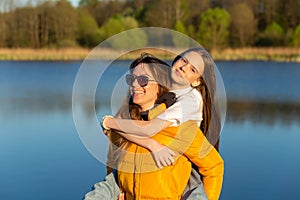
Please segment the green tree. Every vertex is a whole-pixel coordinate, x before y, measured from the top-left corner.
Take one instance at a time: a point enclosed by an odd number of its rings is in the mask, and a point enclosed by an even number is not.
[[[300,23],[296,28],[293,35],[293,45],[297,47],[300,47]]]
[[[138,28],[138,23],[134,18],[130,17],[123,17],[119,15],[111,18],[105,23],[103,25],[100,29],[100,32],[102,40],[104,40],[116,34],[118,34],[126,30],[137,28]],[[123,38],[123,42],[120,43],[119,40],[114,40],[114,38],[111,38],[110,43],[111,47],[118,49],[125,49],[131,47],[137,47],[141,45],[146,45],[147,43],[147,38],[146,34],[142,31],[136,31],[134,35],[131,35],[132,31],[131,33],[122,33]]]
[[[122,23],[122,17],[120,16],[116,16],[108,19],[108,21],[103,24],[100,28],[101,41],[102,40],[104,40],[114,35],[123,31],[125,31],[124,25]]]
[[[190,40],[188,38],[182,39],[183,37],[180,36],[180,34],[176,34],[178,33],[172,35],[172,37],[173,45],[174,43],[175,47],[181,47],[185,48],[188,47],[189,43]],[[175,25],[174,29],[179,32],[181,32],[183,34],[187,34],[187,31],[184,25],[181,21],[178,21]]]
[[[187,26],[187,33],[191,38],[196,39],[196,34],[195,27],[191,24]]]
[[[187,31],[182,21],[177,21],[177,23],[175,25],[174,30],[175,30],[184,34],[187,34]]]
[[[229,14],[226,10],[219,8],[212,8],[214,9],[209,9],[202,14],[201,17],[198,34],[198,38],[200,43],[204,46],[209,49],[217,49],[227,44],[228,40],[229,31],[229,27],[231,19]]]
[[[114,1],[108,0],[110,1],[89,0],[81,0],[79,4],[79,7],[82,9],[86,9],[93,17],[97,22],[99,27],[100,26],[103,25],[108,19],[114,16],[122,13],[126,8],[127,2],[125,1],[119,1],[121,0]]]
[[[78,11],[79,18],[78,19],[78,41],[80,45],[84,46],[93,47],[97,45],[101,40],[101,37],[99,28],[96,21],[86,10],[80,9]]]
[[[274,22],[269,25],[268,25],[264,31],[258,35],[258,37],[256,43],[257,46],[279,46],[283,45],[284,37],[284,31],[283,29],[278,23]]]
[[[283,29],[278,23],[274,22],[268,26],[264,32],[265,37],[271,41],[273,46],[278,46],[283,44],[284,29],[283,31]]]
[[[229,9],[229,12],[231,16],[231,29],[230,33],[231,37],[232,45],[237,46],[241,46],[243,47],[247,45],[251,45],[253,43],[253,39],[254,35],[255,34],[257,29],[256,24],[256,20],[252,11],[248,5],[244,3],[233,4]]]
[[[111,43],[111,47],[113,47],[115,49],[127,49],[132,48],[134,49],[146,46],[148,42],[147,37],[143,30],[137,30],[133,32],[122,32],[123,40],[121,43],[118,38],[116,41],[114,38],[112,38]]]

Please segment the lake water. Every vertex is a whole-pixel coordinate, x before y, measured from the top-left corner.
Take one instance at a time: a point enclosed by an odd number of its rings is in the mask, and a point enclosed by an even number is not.
[[[94,183],[103,179],[105,172],[105,166],[91,155],[82,143],[75,127],[72,110],[72,93],[74,81],[81,62],[20,62],[0,61],[0,198],[8,200],[23,199],[81,199],[90,189]],[[299,199],[300,193],[298,186],[300,178],[300,161],[299,157],[300,149],[300,65],[296,63],[256,62],[216,62],[223,79],[227,96],[227,114],[221,137],[220,152],[225,161],[225,173],[223,189],[220,200],[234,200]],[[116,80],[112,77],[119,77],[127,71],[129,61],[115,62],[107,73],[107,77],[100,80],[96,98],[96,113],[109,112],[109,94]],[[106,149],[99,149],[105,153]]]

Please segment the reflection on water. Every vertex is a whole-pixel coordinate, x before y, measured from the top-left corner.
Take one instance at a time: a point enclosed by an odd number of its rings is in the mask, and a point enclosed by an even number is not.
[[[289,63],[267,62],[251,61],[253,62],[244,62],[239,61],[235,62],[219,62],[218,66],[223,77],[224,82],[228,99],[235,102],[236,100],[243,101],[245,100],[255,102],[289,102],[300,103],[300,94],[299,90],[300,80],[300,68],[299,63]]]
[[[1,110],[2,114],[4,114],[7,116],[17,115],[20,113],[39,113],[50,114],[54,111],[67,112],[71,110],[71,105],[70,96],[66,96],[65,94],[51,94],[50,96],[48,92],[45,96],[33,97],[24,97],[5,99],[1,99],[1,102],[6,106],[1,106],[0,110]]]
[[[272,125],[277,124],[288,125],[292,123],[300,123],[300,103],[264,102],[237,101],[227,101],[227,105],[226,122],[241,123],[248,121],[258,124],[263,124]],[[64,112],[71,112],[72,104],[70,96],[66,96],[65,94],[58,94],[52,93],[50,96],[48,93],[36,98],[32,98],[28,97],[24,98],[20,98],[2,99],[1,101],[4,106],[0,108],[2,115],[9,116],[17,115],[20,113],[37,113],[50,114],[55,111]],[[87,117],[96,112],[97,115],[112,114],[111,108],[112,104],[108,101],[97,101],[95,104],[83,101],[81,105],[82,109]]]
[[[289,125],[293,123],[300,123],[300,103],[291,103],[269,102],[258,102],[236,101],[229,101],[227,107],[227,121],[230,122],[241,123],[247,121],[249,121],[255,124],[261,124],[274,125],[276,124]]]

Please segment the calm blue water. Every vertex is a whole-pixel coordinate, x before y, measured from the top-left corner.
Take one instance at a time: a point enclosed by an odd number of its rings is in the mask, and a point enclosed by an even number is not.
[[[6,62],[0,61],[0,188],[0,199],[12,200],[19,199],[81,199],[94,183],[104,178],[105,167],[89,153],[81,142],[75,127],[72,114],[72,90],[76,74],[82,62]],[[218,67],[223,77],[228,99],[226,123],[223,128],[221,139],[221,153],[225,161],[225,177],[221,200],[250,199],[299,199],[300,191],[297,186],[300,178],[300,161],[299,157],[300,147],[300,96],[299,88],[300,82],[300,67],[297,63],[255,62],[217,62]],[[97,113],[105,112],[110,110],[107,103],[117,77],[127,72],[128,61],[116,62],[107,72],[106,76],[101,79],[97,91]]]

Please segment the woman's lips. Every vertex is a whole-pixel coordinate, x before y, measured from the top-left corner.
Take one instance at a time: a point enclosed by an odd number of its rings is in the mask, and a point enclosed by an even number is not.
[[[136,90],[134,92],[133,90],[133,95],[135,98],[140,96],[144,94],[144,91]]]

